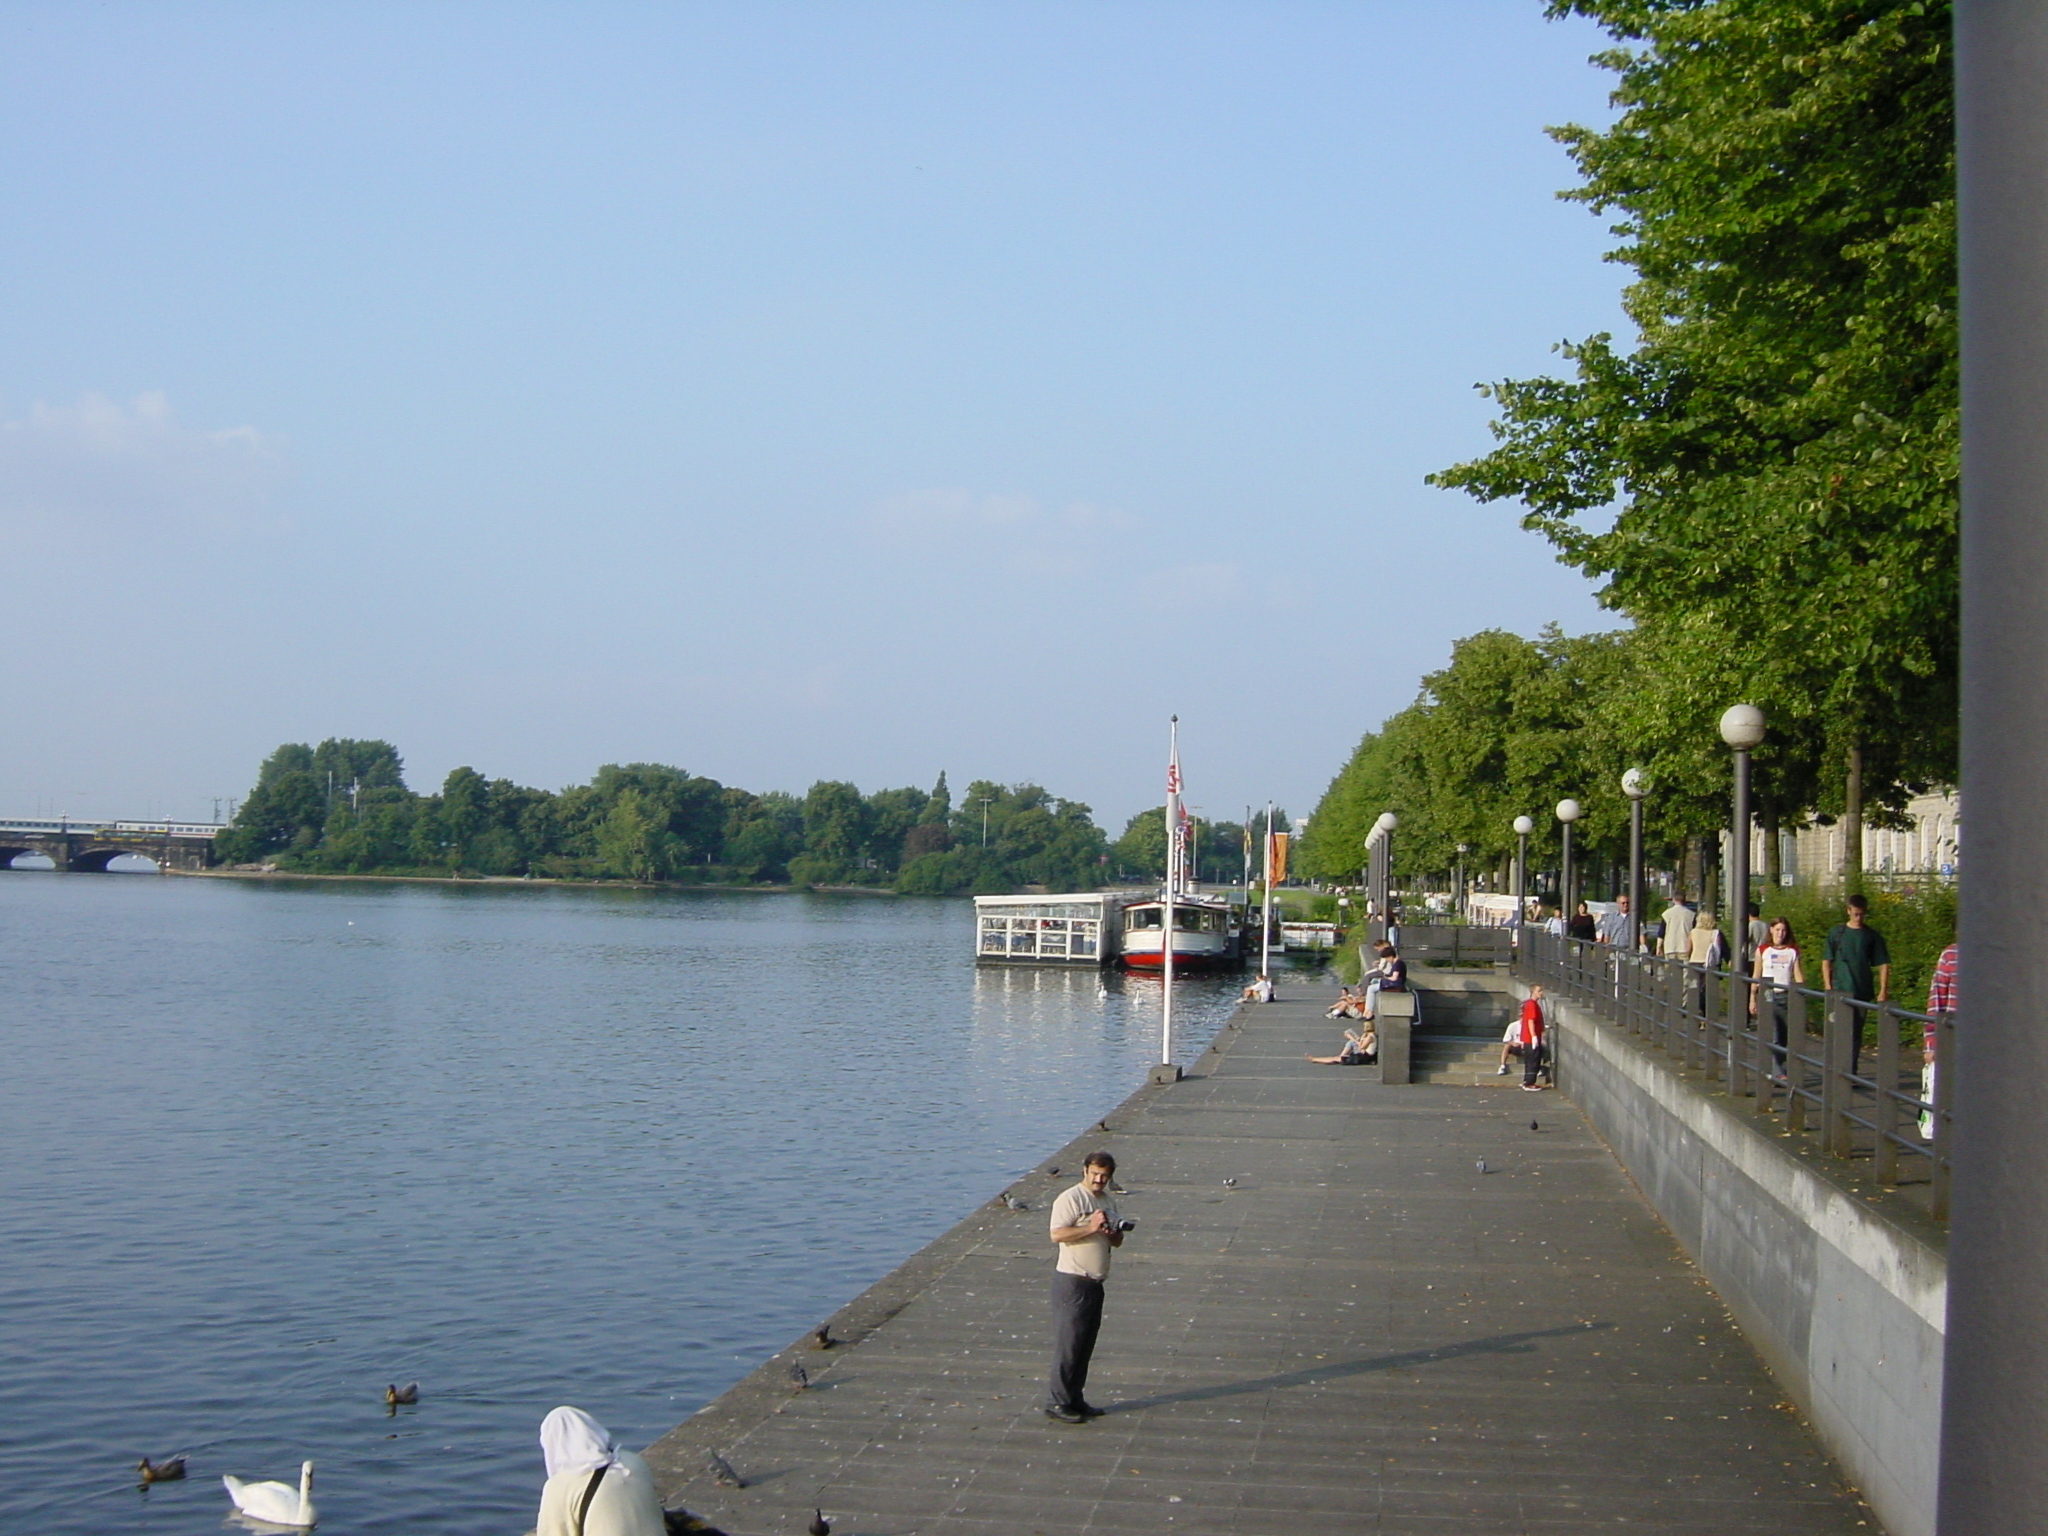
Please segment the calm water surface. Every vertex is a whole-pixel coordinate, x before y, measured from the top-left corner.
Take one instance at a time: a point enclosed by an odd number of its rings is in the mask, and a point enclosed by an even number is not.
[[[1158,1055],[1156,981],[1045,971],[976,972],[968,903],[849,897],[225,881],[10,872],[0,886],[0,1531],[218,1535],[228,1507],[218,1474],[290,1480],[313,1458],[322,1532],[513,1533],[530,1529],[541,1477],[535,1430],[557,1402],[583,1405],[632,1446],[663,1433],[1126,1096]],[[1238,982],[1194,979],[1178,989],[1188,1060],[1228,1014]],[[190,1453],[191,1480],[137,1491],[135,1457]],[[423,1402],[387,1418],[382,1388],[418,1378]]]

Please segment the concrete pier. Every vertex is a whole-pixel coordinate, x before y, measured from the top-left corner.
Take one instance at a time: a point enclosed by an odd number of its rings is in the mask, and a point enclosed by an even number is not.
[[[1878,1532],[1878,1521],[1819,1450],[1723,1309],[1577,1112],[1557,1094],[1378,1084],[1372,1069],[1312,1066],[1340,1038],[1323,989],[1292,988],[1274,1005],[1246,1007],[1181,1083],[1143,1088],[1097,1130],[1048,1155],[1036,1176],[1012,1188],[1032,1209],[987,1205],[829,1320],[845,1344],[821,1353],[797,1343],[647,1451],[668,1500],[735,1536],[802,1531],[817,1505],[841,1536],[967,1536],[971,1533],[1555,1533],[1652,1530],[1666,1536]],[[1097,1145],[1118,1156],[1121,1210],[1140,1224],[1116,1259],[1088,1395],[1107,1415],[1080,1427],[1046,1421],[1048,1204]],[[715,1449],[748,1484],[722,1489],[703,1468]],[[810,1373],[808,1390],[789,1384],[792,1362]]]

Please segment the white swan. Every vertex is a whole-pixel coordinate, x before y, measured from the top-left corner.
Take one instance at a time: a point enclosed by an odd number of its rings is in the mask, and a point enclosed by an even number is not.
[[[316,1522],[316,1510],[310,1499],[314,1464],[307,1460],[302,1466],[298,1488],[276,1481],[247,1483],[231,1475],[224,1475],[222,1481],[232,1501],[241,1513],[253,1519],[284,1527],[311,1528]]]

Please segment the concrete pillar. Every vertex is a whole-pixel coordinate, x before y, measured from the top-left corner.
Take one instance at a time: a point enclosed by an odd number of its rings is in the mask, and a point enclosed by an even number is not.
[[[1957,7],[1964,422],[1962,772],[1972,811],[1961,896],[1961,1026],[1954,1079],[1954,1168],[1939,1527],[1948,1536],[2025,1536],[2048,1531],[2048,1135],[2041,1135],[2040,1082],[2019,1064],[2037,1059],[2048,962],[2039,922],[2048,905],[2048,690],[2041,687],[2041,637],[2048,632],[2048,9],[2035,0],[1965,0]]]

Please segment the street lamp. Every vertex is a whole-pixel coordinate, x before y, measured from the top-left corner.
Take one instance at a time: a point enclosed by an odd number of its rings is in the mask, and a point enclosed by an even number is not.
[[[1621,787],[1630,804],[1629,894],[1631,947],[1640,947],[1645,899],[1643,872],[1643,800],[1648,791],[1648,781],[1640,769],[1632,768],[1623,773]]]
[[[1464,862],[1466,854],[1470,851],[1470,845],[1463,842],[1456,844],[1457,862],[1456,878],[1453,895],[1454,905],[1454,914],[1462,916],[1465,891]]]
[[[1516,835],[1518,842],[1514,876],[1515,922],[1518,928],[1524,920],[1526,915],[1526,868],[1528,839],[1534,829],[1534,820],[1526,815],[1519,815],[1512,821],[1512,829]]]
[[[1571,850],[1571,826],[1582,816],[1582,808],[1576,800],[1567,798],[1557,803],[1554,814],[1562,826],[1562,847],[1560,881],[1560,912],[1568,926],[1572,915],[1573,874]]]
[[[1379,872],[1379,905],[1382,916],[1382,935],[1393,922],[1391,906],[1391,835],[1398,823],[1398,816],[1390,810],[1381,813],[1375,824]]]
[[[981,842],[983,849],[987,848],[988,806],[991,802],[992,797],[979,797],[978,802],[982,807],[982,833]]]
[[[1741,968],[1748,930],[1750,829],[1750,751],[1765,738],[1765,720],[1762,711],[1754,705],[1738,704],[1726,709],[1718,723],[1722,738],[1733,751],[1733,795],[1729,868],[1729,904],[1732,909],[1733,936],[1728,946],[1733,966]]]

